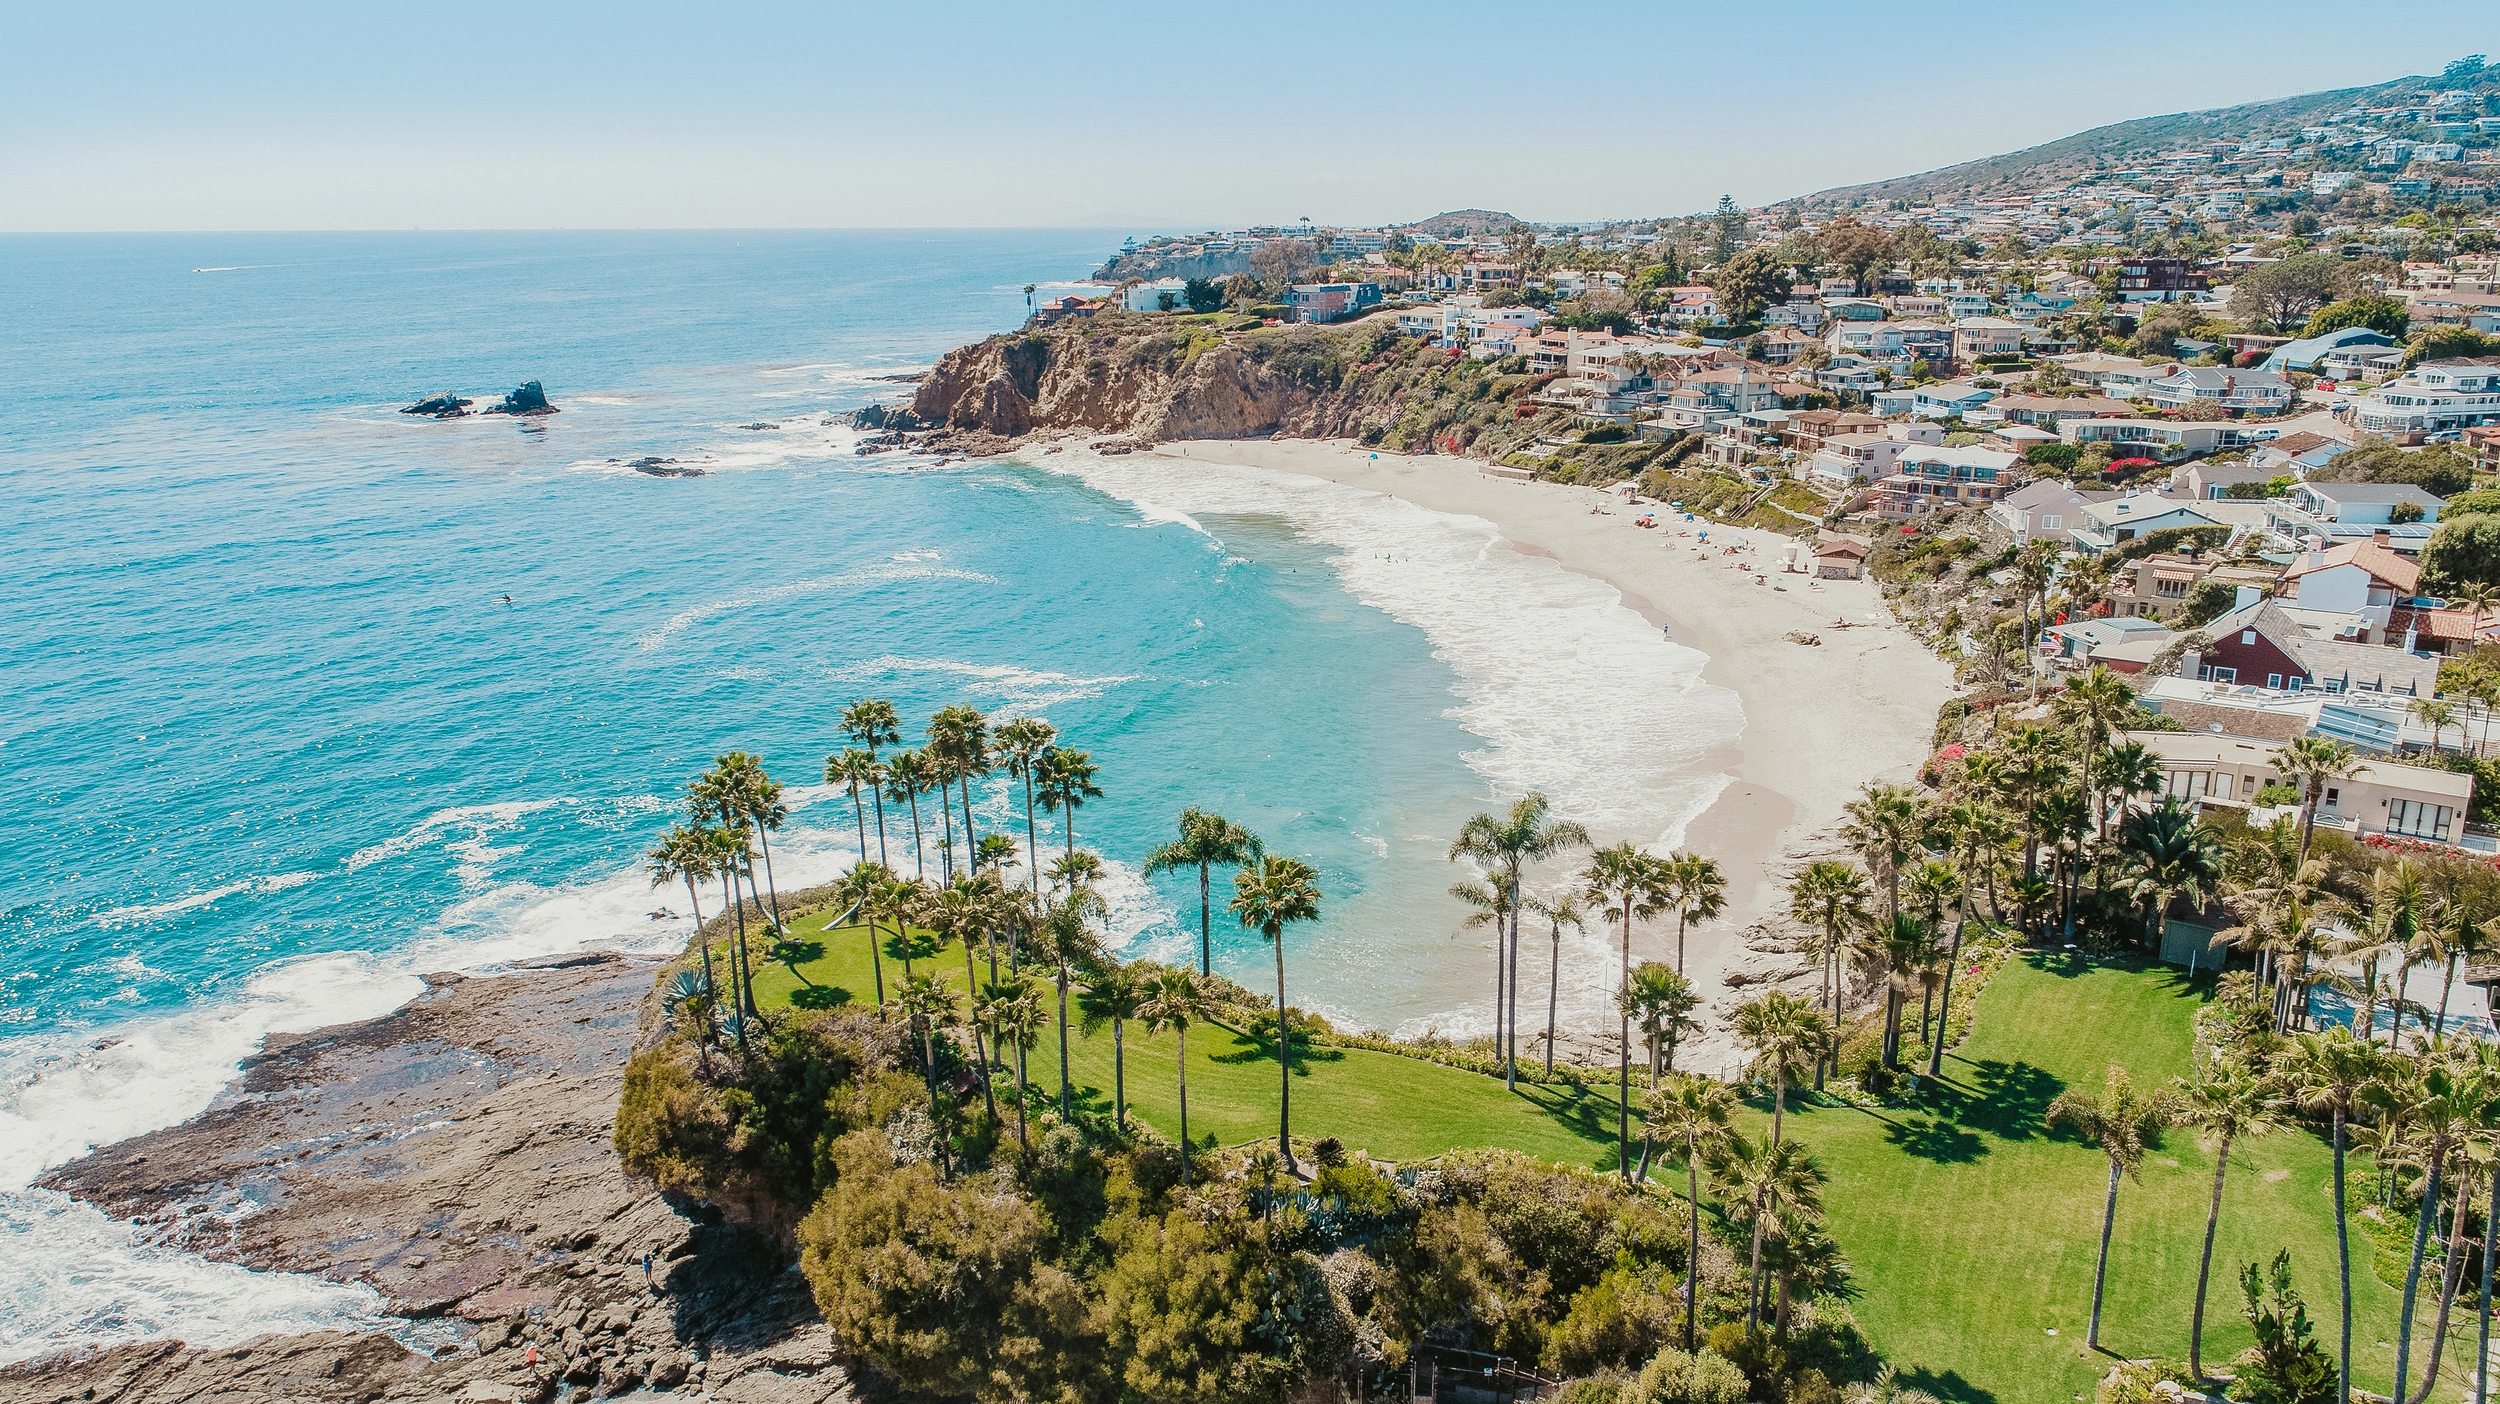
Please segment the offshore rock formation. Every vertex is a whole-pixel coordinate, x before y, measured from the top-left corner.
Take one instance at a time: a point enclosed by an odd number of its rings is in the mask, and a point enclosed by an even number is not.
[[[533,379],[505,395],[499,404],[487,408],[481,413],[523,416],[538,416],[560,412],[548,402],[540,382]]]
[[[911,422],[1007,440],[1048,432],[1121,433],[1149,442],[1195,438],[1324,437],[1351,434],[1363,407],[1340,395],[1344,345],[1338,333],[1296,328],[1231,335],[1158,331],[1126,336],[1084,328],[995,337],[947,354],[919,387],[907,410]]]
[[[472,399],[460,397],[447,390],[423,399],[398,411],[404,414],[428,416],[440,419],[462,417],[468,413],[468,407],[473,403]]]

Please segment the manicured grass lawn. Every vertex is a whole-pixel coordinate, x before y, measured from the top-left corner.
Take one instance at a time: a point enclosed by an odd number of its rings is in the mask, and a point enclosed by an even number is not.
[[[2176,971],[2037,954],[2011,961],[1981,996],[1976,1032],[1916,1104],[1876,1110],[1791,1104],[1787,1133],[1805,1142],[1826,1170],[1830,1225],[1857,1273],[1856,1315],[1874,1344],[1913,1381],[1949,1400],[2052,1404],[2092,1397],[2094,1384],[2116,1357],[2184,1356],[2213,1158],[2191,1130],[2174,1130],[2120,1193],[2100,1354],[2083,1349],[2107,1164],[2097,1149],[2045,1128],[2046,1107],[2066,1087],[2095,1091],[2113,1060],[2147,1083],[2186,1073],[2198,995]],[[1333,1135],[1383,1158],[1408,1161],[1463,1147],[1503,1146],[1564,1163],[1613,1168],[1611,1088],[1504,1091],[1497,1079],[1371,1051],[1323,1049],[1295,1069],[1294,1122],[1300,1135]],[[2329,1150],[2316,1135],[2287,1129],[2235,1145],[2208,1298],[2206,1360],[2224,1364],[2250,1341],[2239,1314],[2238,1267],[2286,1247],[2321,1338],[2334,1349],[2337,1303]],[[1273,1134],[1278,1077],[1273,1059],[1228,1030],[1202,1027],[1190,1035],[1191,1132],[1231,1145]],[[823,953],[800,967],[819,995],[779,966],[759,966],[756,991],[765,1004],[866,999],[872,982],[864,930],[821,931],[822,916],[794,924]],[[2356,1385],[2384,1391],[2392,1378],[2397,1293],[2370,1271],[2371,1236],[2354,1225]],[[1130,1110],[1169,1135],[1177,1132],[1172,1039],[1130,1030],[1127,1065]],[[1107,1111],[1114,1080],[1109,1030],[1090,1037],[1072,1029],[1069,1060],[1080,1097]],[[964,984],[961,948],[936,949],[924,933],[914,957]],[[2443,1392],[2470,1367],[2472,1330],[2461,1325],[2443,1368]],[[1029,1057],[1032,1080],[1056,1092],[1055,1030]],[[888,935],[887,988],[900,978],[899,945]]]

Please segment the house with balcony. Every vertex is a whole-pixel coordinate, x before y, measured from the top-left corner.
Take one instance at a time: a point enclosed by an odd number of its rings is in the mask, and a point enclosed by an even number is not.
[[[2272,519],[2277,528],[2296,535],[2309,526],[2328,523],[2371,528],[2418,522],[2426,526],[2435,525],[2446,501],[2417,485],[2396,483],[2303,482],[2293,485]]]
[[[2133,412],[2132,407],[2123,401],[2091,396],[2061,397],[2016,394],[1999,396],[1989,407],[2000,412],[2007,422],[2033,426],[2052,431],[2068,419],[2127,416]]]
[[[2395,437],[2405,437],[2462,429],[2471,426],[2500,423],[2500,356],[2427,362],[2357,398],[2346,412],[2346,421],[2356,432]]]
[[[1296,322],[1329,322],[1360,315],[1382,303],[1381,289],[1375,282],[1296,285],[1290,287],[1284,299]]]
[[[1871,509],[1886,519],[1899,520],[1945,510],[1989,506],[2005,495],[2015,457],[2012,453],[1972,446],[1954,447],[1918,445],[1907,448],[1897,459],[1895,471],[1877,480]]]
[[[2055,358],[2071,380],[2093,387],[2109,398],[2131,400],[2139,397],[2147,385],[2164,373],[2164,369],[2135,358],[2099,352],[2088,352]]]
[[[2392,612],[2400,606],[2411,608],[2419,589],[2419,564],[2393,551],[2384,540],[2372,539],[2328,547],[2320,544],[2304,552],[2282,571],[2275,596],[2285,607],[2349,616],[2363,625],[2356,635],[2363,643],[2388,643]]]
[[[1914,447],[1941,447],[1944,435],[1941,425],[1918,423],[1887,424],[1883,433],[1837,434],[1825,440],[1807,463],[1804,477],[1828,490],[1841,491],[1891,475],[1905,452]]]
[[[1793,300],[1772,306],[1763,313],[1762,322],[1766,327],[1787,327],[1796,329],[1810,336],[1817,336],[1830,321],[1830,313],[1819,304],[1811,301]]]
[[[1518,288],[1522,282],[1519,266],[1512,264],[1467,262],[1461,264],[1459,281],[1462,292],[1482,293],[1499,288]]]
[[[2079,512],[2080,521],[2069,529],[2069,539],[2078,551],[2095,556],[2153,531],[2189,527],[2212,527],[2225,525],[2215,517],[2198,509],[2195,504],[2139,492],[2084,504]]]
[[[2332,779],[2321,793],[2315,823],[2356,836],[2387,836],[2460,846],[2474,786],[2471,775],[2387,762],[2364,762],[2349,776]],[[2208,730],[2123,732],[2124,741],[2143,746],[2157,761],[2163,774],[2163,794],[2191,802],[2246,807],[2266,784],[2291,782],[2281,766],[2282,743]]]
[[[2288,381],[2273,373],[2257,369],[2172,366],[2167,374],[2147,384],[2142,397],[2161,407],[2176,410],[2200,403],[2219,407],[2235,416],[2249,414],[2268,416],[2281,414],[2292,405],[2296,393]]]
[[[2247,446],[2274,432],[2251,433],[2235,423],[2115,417],[2067,420],[2059,425],[2060,441],[2079,446],[2106,445],[2115,457],[2141,456],[2165,462]]]
[[[1965,417],[1989,404],[1998,392],[1962,382],[1950,381],[1933,383],[1914,388],[1908,413],[1920,418],[1940,420]]]
[[[2205,627],[2206,645],[2181,662],[2181,676],[2282,693],[2316,689],[2331,693],[2364,693],[2412,698],[2434,695],[2439,660],[2306,626],[2286,602],[2261,598],[2217,618]],[[2301,614],[2332,621],[2341,619],[2302,609]]]
[[[2090,502],[2112,500],[2120,494],[2112,492],[2084,492],[2056,479],[2042,479],[2004,495],[1988,511],[2019,543],[2043,539],[2071,545],[2071,532],[2080,522],[2082,508]]]
[[[1956,320],[1952,325],[1954,358],[1965,365],[1982,357],[1999,358],[2014,358],[2022,356],[2027,329],[2021,325],[2003,318],[1972,316]]]

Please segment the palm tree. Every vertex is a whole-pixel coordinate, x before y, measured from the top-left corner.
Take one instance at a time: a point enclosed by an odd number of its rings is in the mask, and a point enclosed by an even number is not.
[[[1840,1025],[1846,980],[1840,962],[1852,934],[1868,927],[1872,918],[1866,904],[1865,875],[1847,863],[1825,859],[1811,864],[1791,880],[1790,891],[1790,918],[1814,931],[1822,984],[1820,1001],[1828,1007],[1834,1027]],[[1819,1089],[1829,1057],[1817,1061],[1816,1078]]]
[[[1198,977],[1182,968],[1158,968],[1144,987],[1137,1015],[1152,1034],[1168,1028],[1176,1032],[1182,1184],[1186,1188],[1190,1179],[1190,1142],[1187,1126],[1186,1059],[1186,1032],[1191,1023],[1209,1021],[1215,1013],[1215,1004]]]
[[[1785,1094],[1791,1081],[1806,1068],[1809,1059],[1819,1057],[1832,1032],[1821,1011],[1796,994],[1774,989],[1737,1007],[1731,1024],[1733,1032],[1754,1054],[1753,1072],[1770,1077],[1774,1091],[1774,1116],[1771,1143],[1775,1149],[1781,1142]]]
[[[1769,1221],[1777,1217],[1783,1205],[1798,1212],[1817,1213],[1821,1208],[1819,1192],[1825,1177],[1798,1141],[1776,1145],[1750,1142],[1740,1134],[1731,1134],[1713,1165],[1714,1180],[1726,1190],[1743,1196],[1755,1248],[1750,1262],[1747,1321],[1749,1331],[1760,1323],[1761,1246]]]
[[[949,1173],[943,1115],[938,1094],[937,1067],[934,1048],[934,1031],[937,1023],[956,1017],[958,1006],[954,992],[932,976],[918,975],[906,978],[899,990],[898,1001],[921,1037],[932,1124],[939,1129],[937,1143],[942,1172]]]
[[[2004,797],[2022,817],[2026,876],[2036,873],[2041,814],[2037,808],[2043,800],[2062,791],[2070,775],[2064,758],[2058,751],[2055,734],[2046,727],[2017,728],[2004,744],[2005,762],[1999,775]]]
[[[2133,860],[2132,869],[2153,910],[2146,926],[2151,949],[2158,955],[2166,941],[2168,909],[2172,901],[2182,897],[2201,907],[2222,876],[2227,863],[2219,835],[2199,818],[2194,807],[2174,796],[2166,796],[2157,809],[2129,811],[2122,823],[2120,841]]]
[[[1911,914],[1901,912],[1871,931],[1868,946],[1880,959],[1886,978],[1886,1001],[1881,1061],[1885,1068],[1897,1070],[1907,989],[1942,953],[1934,928]]]
[[[995,1030],[1002,1046],[1014,1049],[1012,1072],[1018,1116],[1018,1145],[1029,1148],[1026,1055],[1036,1045],[1048,1019],[1039,983],[1027,974],[1011,973],[1004,982],[989,983],[975,1002],[975,1016]]]
[[[1910,874],[1911,904],[1931,935],[1925,951],[1909,971],[1922,991],[1921,1043],[1934,1047],[1941,1037],[1932,1032],[1935,997],[1948,971],[1944,932],[1944,912],[1961,900],[1964,888],[1959,874],[1950,864],[1932,860],[1922,862]]]
[[[1573,821],[1551,818],[1551,804],[1541,793],[1531,792],[1515,801],[1506,815],[1479,813],[1466,821],[1448,853],[1451,861],[1468,858],[1486,869],[1504,889],[1506,926],[1496,928],[1497,982],[1495,1010],[1497,1050],[1505,1056],[1507,1087],[1516,1086],[1516,964],[1524,866],[1591,844],[1585,827]],[[1509,1024],[1502,1023],[1506,1004],[1510,1011]]]
[[[708,939],[704,938],[698,883],[716,874],[717,848],[700,824],[674,826],[646,856],[648,873],[655,889],[673,880],[683,880],[688,890],[697,941],[701,951],[705,999],[718,1002]]]
[[[1322,896],[1315,871],[1296,857],[1267,854],[1255,866],[1245,866],[1235,877],[1236,895],[1228,906],[1246,928],[1256,929],[1275,949],[1277,990],[1277,1038],[1280,1069],[1279,1154],[1288,1170],[1298,1173],[1290,1144],[1290,1046],[1289,1007],[1286,996],[1283,933],[1289,923],[1317,919]]]
[[[1628,1006],[1632,1021],[1641,1033],[1649,1056],[1650,1087],[1655,1090],[1663,1072],[1672,1071],[1673,1049],[1683,1031],[1693,1026],[1688,1014],[1701,1003],[1687,979],[1661,962],[1645,961],[1636,967],[1620,997]]]
[[[1940,993],[1940,1034],[1931,1044],[1927,1075],[1940,1078],[1944,1048],[1950,1037],[1950,1002],[1952,982],[1964,935],[1972,919],[1971,893],[1979,878],[1982,852],[1990,853],[1992,873],[1994,853],[2010,836],[2010,825],[2002,813],[1987,804],[1964,800],[1938,815],[1938,833],[1950,843],[1956,856],[1960,885],[1960,911],[1944,964],[1944,978]]]
[[[1704,1078],[1679,1074],[1664,1087],[1650,1092],[1644,1102],[1645,1137],[1655,1137],[1680,1145],[1688,1173],[1688,1258],[1683,1288],[1685,1345],[1688,1352],[1696,1348],[1697,1330],[1696,1296],[1700,1232],[1698,1187],[1702,1162],[1716,1157],[1735,1133],[1736,1096],[1732,1088]]]
[[[1725,908],[1726,879],[1715,861],[1696,853],[1672,855],[1664,864],[1664,885],[1668,905],[1675,913],[1677,924],[1677,970],[1680,975],[1685,969],[1685,938],[1689,924],[1715,919]]]
[[[1665,904],[1664,884],[1658,861],[1626,841],[1594,853],[1583,876],[1589,901],[1607,908],[1619,921],[1621,931],[1618,1000],[1630,985],[1629,943],[1633,921],[1655,916]],[[1630,1013],[1624,1010],[1619,1033],[1619,1098],[1618,1165],[1620,1175],[1628,1184],[1632,1170],[1629,1148],[1629,1083]]]
[[[2202,1248],[2189,1345],[2189,1366],[2192,1379],[2202,1381],[2201,1346],[2212,1254],[2230,1152],[2237,1137],[2266,1133],[2278,1124],[2279,1093],[2273,1084],[2238,1062],[2216,1060],[2201,1068],[2195,1080],[2179,1084],[2182,1120],[2212,1134],[2217,1141],[2215,1169]]]
[[[1072,1119],[1072,1085],[1069,1064],[1068,1033],[1068,1003],[1072,968],[1100,959],[1100,947],[1087,923],[1107,910],[1102,898],[1091,886],[1073,883],[1066,896],[1048,904],[1034,933],[1040,948],[1035,954],[1054,967],[1057,997],[1060,1076],[1059,1109],[1063,1122]]]
[[[2135,692],[2121,676],[2098,664],[2073,681],[2056,700],[2056,716],[2076,734],[2084,794],[2097,796],[2103,787],[2095,785],[2094,756],[2106,746],[2120,720],[2134,712],[2138,705]],[[2095,834],[2105,831],[2105,820],[2096,801]]]
[[[2022,588],[2024,643],[2027,664],[2036,684],[2038,673],[2036,659],[2032,657],[2035,647],[2035,635],[2031,625],[2033,602],[2038,602],[2041,624],[2046,625],[2048,588],[2054,578],[2061,550],[2058,542],[2048,539],[2028,541],[2018,549],[2013,567]]]
[[[1135,967],[1122,964],[1115,959],[1103,958],[1094,962],[1084,973],[1084,985],[1078,998],[1083,1030],[1090,1036],[1107,1023],[1113,1034],[1115,1061],[1114,1094],[1116,1127],[1125,1132],[1125,1023],[1139,1019],[1139,1009],[1147,994],[1148,985]]]
[[[898,752],[886,764],[886,795],[910,806],[916,878],[925,877],[925,854],[920,816],[917,806],[918,796],[938,787],[938,771],[935,762],[922,751],[906,749]],[[880,821],[881,847],[882,852],[882,821]]]
[[[2313,1114],[2324,1110],[2330,1116],[2334,1199],[2338,1240],[2341,1317],[2338,1400],[2351,1399],[2352,1290],[2346,1193],[2346,1123],[2380,1073],[2383,1059],[2374,1046],[2354,1039],[2350,1030],[2339,1026],[2322,1032],[2301,1034],[2279,1066],[2297,1104]]]
[[[954,791],[960,788],[968,868],[972,862],[978,838],[971,812],[970,781],[990,772],[991,762],[986,720],[981,713],[969,706],[958,704],[941,708],[928,723],[928,751],[937,766],[942,807],[948,809],[946,864],[951,871]]]
[[[899,719],[892,703],[879,699],[861,699],[842,711],[839,729],[865,751],[872,762],[878,759],[880,747],[899,740]],[[880,865],[891,866],[885,847],[885,831],[882,807],[884,796],[880,781],[867,783],[877,822]]]
[[[1034,793],[1039,763],[1056,742],[1057,732],[1051,724],[1038,718],[1019,716],[1003,724],[996,733],[997,752],[1011,774],[1023,783],[1028,834],[1027,864],[1037,892],[1040,874]]]
[[[1915,848],[1925,822],[1918,797],[1909,787],[1877,783],[1865,787],[1860,798],[1844,806],[1845,820],[1840,833],[1887,885],[1886,920],[1899,913],[1900,864]]]
[[[884,780],[884,769],[870,753],[861,748],[852,748],[828,757],[825,772],[825,783],[844,786],[854,805],[859,847],[859,862],[868,862],[866,812],[862,797],[863,789],[872,794],[878,792]]]
[[[2454,703],[2432,697],[2423,697],[2415,699],[2408,707],[2408,715],[2424,724],[2431,732],[2433,756],[2440,754],[2440,738],[2446,727],[2457,721],[2457,709]]]
[[[1504,1047],[1503,1029],[1505,974],[1502,946],[1512,913],[1512,890],[1498,879],[1492,883],[1464,882],[1453,884],[1448,890],[1451,896],[1473,909],[1460,923],[1462,929],[1492,926],[1497,957],[1496,1001],[1491,1020],[1496,1060],[1501,1059]]]
[[[2394,1400],[2405,1401],[2419,1279],[2429,1240],[2442,1204],[2442,1177],[2460,1148],[2489,1129],[2490,1090],[2475,1076],[2461,1075],[2442,1058],[2426,1060],[2420,1067],[2391,1062],[2371,1095],[2391,1117],[2401,1115],[2412,1124],[2411,1152],[2423,1162],[2425,1174],[2412,1249],[2403,1292],[2398,1335]],[[2443,1272],[2445,1283],[2434,1333],[2434,1351],[2419,1399],[2426,1399],[2438,1370],[2437,1343],[2445,1339],[2456,1276],[2453,1270]],[[2462,1246],[2453,1234],[2447,1248],[2451,1269],[2461,1265]],[[2471,1198],[2470,1180],[2459,1196],[2459,1232],[2464,1201]]]
[[[899,899],[898,886],[891,873],[878,863],[857,864],[834,884],[834,900],[847,909],[855,911],[867,923],[878,1002],[881,1009],[885,1001],[879,921]],[[898,920],[897,929],[902,938],[906,980],[911,974],[909,937]]]
[[[2084,1139],[2096,1143],[2109,1161],[2109,1174],[2086,1348],[2097,1350],[2109,1246],[2121,1176],[2140,1178],[2140,1165],[2149,1148],[2158,1142],[2160,1130],[2175,1117],[2174,1103],[2166,1092],[2139,1093],[2123,1067],[2113,1065],[2097,1100],[2070,1089],[2051,1103],[2048,1124],[2070,1126]]]
[[[967,992],[978,989],[978,979],[972,953],[973,938],[982,930],[990,914],[986,896],[971,878],[959,874],[953,882],[933,893],[920,904],[917,913],[920,922],[936,935],[941,945],[960,941],[963,950]],[[978,1021],[972,1027],[976,1064],[981,1068],[985,1104],[993,1117],[997,1114],[990,1079],[990,1059]]]
[[[1585,931],[1585,914],[1577,897],[1567,892],[1550,899],[1528,898],[1526,905],[1528,910],[1548,918],[1551,924],[1551,943],[1549,971],[1549,1000],[1548,1021],[1544,1036],[1546,1076],[1550,1079],[1553,1073],[1557,1027],[1560,930],[1566,923],[1578,931]]]
[[[1257,835],[1217,814],[1186,806],[1178,818],[1179,839],[1156,848],[1148,855],[1143,874],[1148,877],[1192,867],[1197,869],[1202,910],[1201,974],[1211,974],[1211,868],[1218,864],[1243,865],[1255,862],[1264,850]]]
[[[2408,859],[2402,859],[2374,875],[2371,908],[2371,935],[2400,959],[2391,1003],[2394,1015],[2389,1044],[2391,1051],[2401,1049],[2401,1032],[2405,1009],[2404,991],[2423,931],[2436,923],[2440,901],[2431,889],[2420,866]]]
[[[1043,808],[1050,812],[1066,811],[1065,834],[1067,853],[1074,853],[1074,820],[1076,812],[1086,801],[1103,797],[1095,782],[1099,769],[1085,752],[1053,745],[1039,760]]]
[[[2360,768],[2352,747],[2347,743],[2319,737],[2299,737],[2290,742],[2277,757],[2273,768],[2302,789],[2304,807],[2301,833],[2300,858],[2307,859],[2318,806],[2329,781],[2348,779]]]

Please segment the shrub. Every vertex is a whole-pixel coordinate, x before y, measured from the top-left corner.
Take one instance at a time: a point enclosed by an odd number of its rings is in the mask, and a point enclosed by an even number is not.
[[[1751,1389],[1743,1370],[1708,1348],[1693,1356],[1675,1348],[1660,1351],[1618,1395],[1619,1404],[1743,1404]]]
[[[1575,1295],[1548,1337],[1544,1365],[1574,1376],[1627,1365],[1648,1359],[1671,1340],[1682,1314],[1674,1280],[1662,1281],[1654,1271],[1646,1273],[1620,1265],[1607,1271],[1598,1281]]]

